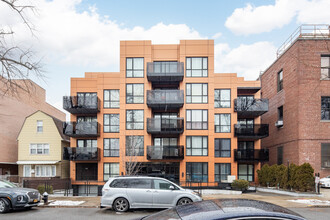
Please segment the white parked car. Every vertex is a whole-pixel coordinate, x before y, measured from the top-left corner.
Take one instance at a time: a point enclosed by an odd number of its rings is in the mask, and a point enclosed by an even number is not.
[[[119,177],[110,178],[104,186],[102,190],[101,207],[111,207],[118,212],[124,212],[131,208],[168,208],[202,200],[198,193],[188,189],[184,189],[174,183],[162,178],[154,177],[132,176],[117,176]]]
[[[330,187],[330,176],[326,176],[328,177],[321,178],[320,181],[321,187]]]

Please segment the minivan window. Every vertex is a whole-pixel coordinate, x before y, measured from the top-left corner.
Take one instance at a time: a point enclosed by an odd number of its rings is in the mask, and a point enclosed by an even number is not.
[[[153,188],[151,186],[152,181],[150,180],[152,179],[142,179],[138,178],[140,179],[129,179],[129,183],[127,187],[130,188],[149,189]]]
[[[117,180],[113,180],[110,185],[110,187],[115,188],[127,188],[128,184],[128,180],[126,179],[115,179]]]
[[[171,190],[170,187],[171,186],[172,186],[176,189],[178,188],[176,187],[170,183],[166,181],[162,180],[154,180],[154,188],[156,189],[167,190]]]

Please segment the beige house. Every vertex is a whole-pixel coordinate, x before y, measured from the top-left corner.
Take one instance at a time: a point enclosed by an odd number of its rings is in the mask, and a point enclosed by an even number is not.
[[[18,138],[18,170],[19,177],[52,177],[69,178],[69,161],[62,161],[64,147],[70,146],[69,138],[63,134],[63,124],[60,120],[41,111],[37,111],[29,116],[27,116],[19,133]]]

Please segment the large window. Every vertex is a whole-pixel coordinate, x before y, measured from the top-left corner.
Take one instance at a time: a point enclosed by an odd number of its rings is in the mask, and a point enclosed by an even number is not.
[[[133,77],[137,77],[141,78],[144,77],[144,58],[126,58],[126,77],[129,78]]]
[[[208,77],[208,58],[206,57],[187,57],[186,60],[186,76],[189,77]]]
[[[144,128],[144,110],[126,110],[126,129],[129,130],[143,130]]]
[[[126,136],[126,156],[143,156],[144,154],[144,136]]]
[[[30,144],[30,154],[33,155],[49,155],[49,144]]]
[[[178,144],[177,145],[178,141],[178,138],[154,138],[154,146],[177,146]]]
[[[119,176],[119,163],[104,163],[104,173],[103,171],[104,177],[104,181],[107,181],[110,177]]]
[[[283,164],[283,146],[279,146],[281,147],[277,147],[277,164],[279,165]]]
[[[215,132],[218,133],[230,133],[231,131],[231,115],[229,114],[215,114]]]
[[[46,165],[36,165],[35,168],[35,176],[38,177],[55,177],[56,175],[56,166],[52,165],[54,166]]]
[[[23,177],[31,177],[31,165],[24,165],[23,168]]]
[[[42,133],[43,131],[43,121],[41,120],[37,120],[37,133]]]
[[[191,182],[208,182],[208,163],[206,162],[201,163],[193,162],[189,162],[187,163],[186,164],[186,181]]]
[[[104,104],[104,108],[119,108],[120,106],[119,102],[120,104],[119,90],[104,90],[104,96],[103,100]]]
[[[241,150],[254,150],[254,141],[238,141],[238,149]]]
[[[207,130],[208,128],[208,110],[186,110],[186,129],[189,130]]]
[[[321,120],[330,120],[330,97],[321,97]]]
[[[220,182],[226,180],[227,180],[228,175],[231,175],[231,164],[229,163],[215,163],[215,182]]]
[[[129,104],[135,104],[144,103],[144,84],[126,84],[126,103]]]
[[[326,80],[330,79],[330,55],[321,55],[321,80],[328,79]]]
[[[330,143],[322,143],[321,146],[321,167],[324,168],[330,168]]]
[[[97,108],[98,102],[97,93],[77,93],[78,101],[78,106],[82,106],[86,108]]]
[[[97,140],[91,139],[78,139],[77,142],[77,147],[84,148],[82,147],[93,148],[97,148]]]
[[[249,181],[254,181],[254,165],[248,164],[238,164],[238,179],[243,179]]]
[[[231,90],[229,89],[215,89],[214,92],[214,107],[217,108],[230,108],[231,106]]]
[[[208,84],[204,83],[205,84],[193,84],[187,83],[186,86],[186,103],[208,103]]]
[[[105,138],[104,141],[104,157],[119,157],[119,148],[120,150],[119,143],[119,139],[117,138]]]
[[[231,157],[231,139],[226,139],[216,138],[214,142],[215,153],[215,157]]]
[[[282,90],[283,88],[283,70],[282,70],[278,72],[277,75],[277,90],[278,92]]]
[[[207,156],[208,154],[208,137],[206,136],[187,136],[186,139],[186,155],[189,156]]]
[[[119,114],[104,114],[104,124],[103,129],[105,133],[118,133],[119,131]]]
[[[278,119],[277,123],[278,123],[277,127],[282,127],[283,125],[283,117],[284,115],[283,106],[279,106],[281,107],[278,107]]]

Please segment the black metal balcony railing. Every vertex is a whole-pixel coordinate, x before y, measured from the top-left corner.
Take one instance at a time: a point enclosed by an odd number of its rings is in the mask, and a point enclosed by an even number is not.
[[[97,114],[100,110],[100,101],[96,96],[88,97],[67,96],[66,96],[64,96],[63,99],[63,109],[64,109],[73,114]]]
[[[100,124],[97,122],[64,122],[63,127],[63,133],[68,136],[73,137],[98,137],[100,134]]]
[[[269,161],[269,150],[267,149],[245,149],[243,150],[239,149],[235,149],[234,152],[234,160],[238,162],[264,162]]]
[[[150,160],[180,160],[184,159],[184,147],[182,146],[147,146],[147,159]]]
[[[182,134],[184,130],[184,119],[182,118],[171,118],[167,119],[155,118],[148,118],[147,121],[147,132],[150,134],[159,134],[157,135],[165,134],[163,135],[172,134]]]
[[[152,63],[147,63],[147,77],[150,82],[158,84],[165,84],[178,83],[182,81],[184,76],[184,63],[180,62],[150,62]]]
[[[95,147],[94,148],[90,147],[75,147],[73,148],[69,147],[65,147],[63,153],[63,160],[78,161],[98,161],[100,157],[99,156],[99,149]]]
[[[268,99],[241,99],[239,98],[234,100],[234,111],[237,112],[239,118],[240,117],[256,117],[260,116],[265,113],[268,112],[268,108],[269,104]]]
[[[259,139],[263,138],[268,137],[269,133],[269,125],[267,124],[259,124],[249,125],[235,124],[234,127],[235,133],[234,131],[235,136],[239,138],[254,139]]]
[[[147,103],[148,107],[156,109],[177,109],[182,107],[184,103],[184,94],[183,90],[148,90],[147,93]]]

